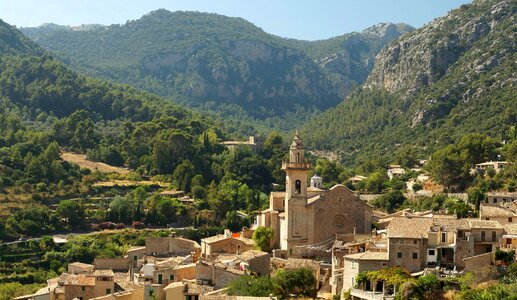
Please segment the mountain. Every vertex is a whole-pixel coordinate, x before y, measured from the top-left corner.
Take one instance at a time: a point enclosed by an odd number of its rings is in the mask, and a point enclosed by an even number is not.
[[[370,27],[360,32],[355,32],[346,34],[325,40],[313,41],[294,41],[300,49],[305,51],[323,70],[327,72],[329,78],[338,89],[338,93],[340,97],[344,98],[353,87],[361,84],[366,80],[374,65],[375,57],[382,48],[388,43],[399,36],[415,29],[411,25],[403,24],[382,23]]]
[[[6,23],[0,19],[0,55],[13,54],[25,54],[40,55],[44,52],[42,48],[25,36],[19,31],[15,28]]]
[[[516,16],[517,2],[510,0],[496,1],[484,0],[465,5],[434,21],[389,43],[377,55],[375,65],[365,84],[334,109],[328,111],[306,124],[303,131],[312,147],[338,151],[344,160],[351,163],[364,162],[376,156],[391,157],[401,151],[407,151],[408,147],[425,154],[436,148],[455,142],[464,134],[472,132],[481,132],[504,140],[504,132],[516,123],[517,117],[517,65],[516,43],[517,37]]]
[[[272,117],[281,117],[288,113],[305,114],[309,111],[325,110],[338,104],[348,92],[351,85],[363,83],[372,67],[371,62],[382,46],[391,39],[412,29],[408,26],[387,24],[358,33],[341,36],[327,41],[308,42],[285,39],[267,33],[244,19],[197,12],[171,12],[161,9],[122,25],[100,26],[83,26],[79,30],[67,26],[45,25],[38,28],[23,28],[22,31],[74,69],[82,73],[128,84],[203,109],[262,120]]]

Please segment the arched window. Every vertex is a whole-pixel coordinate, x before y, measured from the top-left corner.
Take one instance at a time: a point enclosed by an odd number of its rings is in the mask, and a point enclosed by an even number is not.
[[[295,190],[297,194],[300,194],[301,192],[301,184],[300,180],[296,180],[295,185]]]

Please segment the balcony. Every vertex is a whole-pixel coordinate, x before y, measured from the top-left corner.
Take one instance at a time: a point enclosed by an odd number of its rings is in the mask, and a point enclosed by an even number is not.
[[[286,169],[295,170],[306,170],[311,169],[311,164],[308,162],[283,162],[282,165],[282,170],[288,170]]]
[[[378,292],[370,291],[364,291],[360,289],[352,288],[350,291],[350,295],[354,297],[356,297],[360,299],[371,300],[388,300],[395,299],[395,295],[385,295],[381,292],[377,291]]]

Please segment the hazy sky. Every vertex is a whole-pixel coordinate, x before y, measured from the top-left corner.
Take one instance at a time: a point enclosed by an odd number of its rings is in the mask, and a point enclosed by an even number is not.
[[[446,13],[450,10],[470,1],[466,0],[309,0],[145,0],[0,0],[0,18],[8,23],[21,27],[31,27],[47,23],[54,23],[64,25],[76,25],[93,23],[106,24],[119,24],[131,19],[137,19],[150,11],[162,8],[172,11],[181,10],[211,12],[229,16],[241,17],[264,29],[266,32],[285,37],[311,40],[327,38],[353,31],[358,31],[381,22],[407,23],[417,28]]]

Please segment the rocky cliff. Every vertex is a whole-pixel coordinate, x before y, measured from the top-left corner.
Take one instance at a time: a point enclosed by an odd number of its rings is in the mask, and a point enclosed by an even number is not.
[[[244,114],[259,119],[312,110],[324,110],[339,103],[354,85],[363,83],[372,67],[373,58],[385,43],[413,28],[406,25],[382,24],[359,33],[349,34],[329,40],[309,42],[284,39],[267,33],[245,20],[213,14],[159,10],[122,25],[69,27],[49,24],[36,28],[23,28],[23,32],[75,69],[86,74],[108,78],[154,92],[192,106],[234,114]]]
[[[517,2],[513,0],[491,1],[487,0],[465,5],[415,31],[408,33],[385,46],[377,55],[375,65],[365,84],[341,104],[307,124],[305,128],[314,147],[340,150],[346,160],[353,161],[370,159],[374,153],[385,157],[394,154],[406,145],[427,153],[434,148],[443,146],[453,142],[466,133],[481,132],[499,139],[504,139],[504,133],[517,122],[517,56],[516,52],[517,30],[516,20]]]

